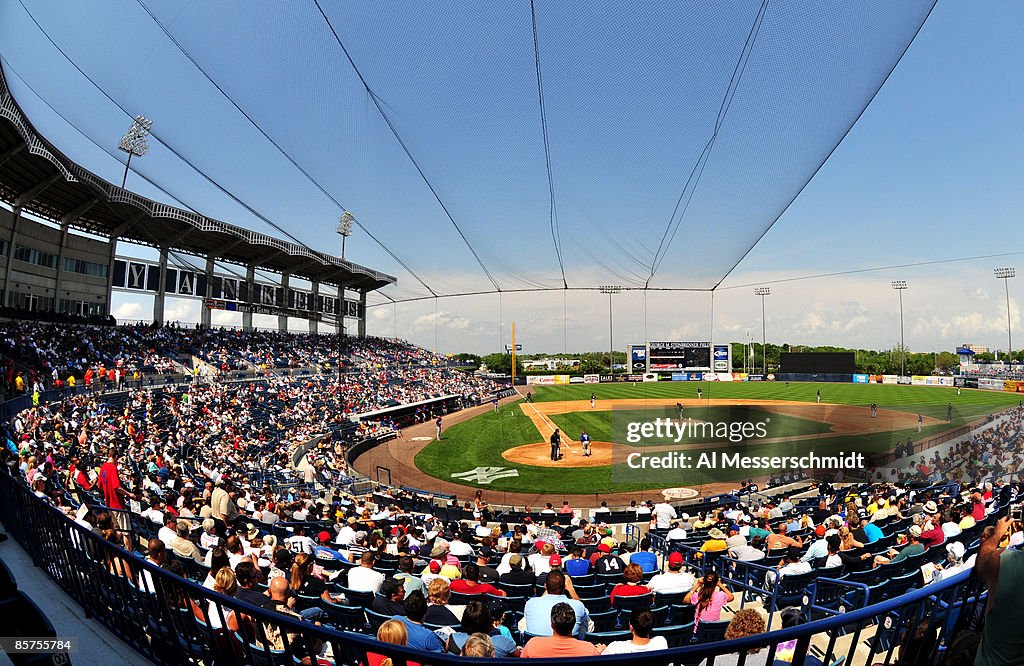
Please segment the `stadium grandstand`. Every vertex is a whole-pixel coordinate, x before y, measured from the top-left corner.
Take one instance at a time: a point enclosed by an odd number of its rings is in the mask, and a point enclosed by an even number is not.
[[[11,62],[26,43],[0,47],[0,592],[2,653],[15,665],[120,662],[215,666],[448,666],[481,662],[676,666],[1021,666],[1024,646],[1015,607],[1024,582],[1024,376],[1012,360],[1010,287],[1006,290],[1007,363],[975,364],[965,345],[959,374],[863,374],[854,351],[786,352],[776,376],[768,366],[764,286],[759,286],[762,337],[759,373],[751,341],[715,328],[715,293],[841,143],[914,41],[936,3],[924,0],[785,7],[763,0],[734,6],[525,3],[340,9],[323,3],[254,4],[244,20],[212,2],[169,8],[138,0],[117,27],[160,36],[154,62],[171,53],[186,70],[162,70],[177,115],[160,144],[190,171],[138,168],[151,121],[132,114],[122,182],[92,164],[39,129],[63,123],[90,141],[87,112],[61,114]],[[772,423],[768,436],[682,441],[680,452],[783,452],[860,446],[867,462],[847,469],[773,465],[725,473],[646,469],[628,481],[615,419],[642,409],[674,423]],[[519,293],[532,327],[570,343],[570,295],[601,296],[600,331],[607,296],[609,349],[604,370],[517,377],[515,324],[506,346],[504,301]],[[50,24],[40,2],[0,6],[0,21],[23,27],[90,92],[128,114],[120,90],[150,58],[98,57]],[[439,302],[496,296],[503,373],[439,352]],[[630,325],[646,339],[616,361],[612,298],[624,290],[643,300]],[[343,258],[352,223],[376,243],[365,266]],[[115,316],[117,298],[151,298],[153,311],[132,322]],[[421,302],[434,307],[401,330],[396,305]],[[185,323],[168,314],[171,298],[199,305],[197,321]],[[337,198],[341,180],[368,214],[358,222]],[[475,344],[490,331],[461,318],[451,329]],[[393,308],[391,338],[367,329],[387,307]],[[182,203],[199,187],[218,191],[207,207]],[[671,322],[648,336],[648,302]],[[220,121],[226,107],[245,118],[246,135]],[[227,156],[242,185],[204,160]],[[546,292],[557,295],[560,322],[540,308]],[[228,147],[249,141],[267,149],[238,158]],[[339,218],[340,256],[322,249]],[[669,220],[633,217],[669,202]],[[285,104],[260,114],[250,95]],[[733,345],[742,346],[744,372],[734,372]],[[853,316],[828,329],[849,331],[862,323]],[[904,281],[898,281],[902,354]],[[331,210],[330,231],[314,220]],[[544,370],[568,368],[552,357]]]

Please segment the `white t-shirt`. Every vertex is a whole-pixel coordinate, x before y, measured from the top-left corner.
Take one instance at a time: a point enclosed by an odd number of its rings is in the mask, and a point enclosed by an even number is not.
[[[659,529],[668,529],[671,525],[671,521],[676,519],[677,515],[675,509],[667,503],[659,503],[654,506],[653,513],[656,520],[656,527]]]
[[[662,636],[653,636],[647,644],[643,645],[639,645],[632,642],[632,640],[622,641],[616,641],[609,644],[602,654],[606,655],[613,654],[627,654],[669,649],[666,638]]]
[[[365,566],[360,566],[349,569],[348,578],[348,588],[357,591],[366,591],[378,593],[385,578],[383,574]]]
[[[647,585],[652,592],[659,593],[670,593],[689,592],[693,587],[695,583],[695,579],[693,575],[686,572],[681,572],[677,573],[664,573],[656,575],[651,579]]]

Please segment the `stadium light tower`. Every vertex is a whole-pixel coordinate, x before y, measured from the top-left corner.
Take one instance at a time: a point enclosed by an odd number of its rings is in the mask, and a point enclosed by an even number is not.
[[[1015,277],[1015,267],[1004,267],[994,269],[995,278],[1003,280],[1006,294],[1007,316],[1008,350],[1008,355],[1012,367],[1012,343],[1010,313],[1010,303],[1008,289],[1008,280]]]
[[[599,287],[600,294],[608,294],[609,298],[609,373],[614,376],[613,347],[613,330],[612,307],[612,295],[620,292],[622,288],[617,285],[603,285]]]
[[[908,288],[907,280],[894,280],[891,284],[894,289],[898,291],[899,296],[900,312],[901,349],[901,376],[906,376],[906,370],[905,365],[906,357],[906,353],[904,333],[904,324],[903,311],[902,292]]]
[[[341,260],[344,261],[345,257],[345,245],[347,237],[352,236],[352,227],[355,219],[351,212],[345,210],[341,216],[340,216],[337,228],[337,233],[342,237],[341,252]]]
[[[132,126],[119,142],[118,148],[128,154],[121,186],[124,190],[131,160],[133,156],[142,157],[148,152],[148,145],[147,138],[150,133],[152,121],[141,115],[134,117]]]
[[[765,297],[771,294],[770,287],[758,287],[754,289],[754,294],[760,296],[762,301],[762,347],[763,369],[763,373],[766,379],[767,375],[766,344],[766,334],[765,311]]]

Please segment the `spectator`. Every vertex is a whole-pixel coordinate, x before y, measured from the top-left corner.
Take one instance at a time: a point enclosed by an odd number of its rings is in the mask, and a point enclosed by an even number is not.
[[[383,574],[374,570],[373,567],[376,560],[375,556],[372,552],[368,551],[363,553],[360,559],[360,566],[350,569],[348,573],[348,587],[353,590],[360,591],[367,591],[376,593],[380,591],[385,578]]]
[[[407,627],[405,623],[399,620],[392,619],[382,623],[378,629],[376,637],[378,641],[395,645],[404,646],[408,645],[408,636]],[[367,652],[367,666],[392,666],[392,660],[384,655],[371,652]],[[409,660],[407,666],[420,666],[420,663]]]
[[[690,592],[695,583],[695,578],[689,572],[683,571],[684,559],[680,552],[671,552],[668,557],[667,572],[653,576],[647,585],[653,593],[669,594]]]
[[[684,598],[684,602],[695,606],[695,624],[701,622],[713,622],[720,621],[722,608],[734,599],[734,595],[720,582],[719,575],[713,571],[709,571],[698,581],[693,589]]]
[[[422,593],[418,591],[414,591],[404,598],[404,616],[398,614],[393,618],[405,623],[407,632],[407,644],[411,647],[431,652],[442,652],[444,646],[440,638],[432,631],[423,626],[424,619],[428,608],[427,602]],[[401,591],[404,596],[404,589],[401,585],[397,585],[396,589]]]
[[[449,584],[446,578],[438,577],[431,581],[427,587],[429,604],[424,617],[424,622],[434,625],[447,626],[454,626],[460,622],[459,618],[448,605],[450,594]]]
[[[1001,548],[1001,543],[1011,526],[1010,520],[1004,516],[995,523],[993,532],[983,540],[978,554],[976,567],[979,578],[988,590],[987,614],[975,662],[976,666],[999,666],[1024,663],[1024,633],[1020,629],[1018,610],[1020,592],[1024,587],[1024,551],[1017,548]]]
[[[575,625],[572,629],[571,635],[585,636],[589,623],[589,617],[587,609],[580,601],[569,598],[566,594],[564,573],[558,571],[553,571],[548,574],[545,584],[545,594],[540,597],[535,597],[527,600],[524,611],[525,630],[537,636],[551,636],[551,613],[554,606],[561,603],[566,603],[574,611]]]
[[[654,626],[654,616],[650,609],[642,608],[633,608],[630,614],[629,625],[632,636],[631,640],[618,641],[610,643],[602,654],[608,655],[613,654],[624,654],[637,653],[668,649],[668,642],[663,636],[652,637]]]
[[[521,651],[522,658],[560,658],[582,656],[594,656],[602,653],[604,646],[593,644],[573,637],[580,622],[572,606],[564,602],[559,602],[550,607],[549,635],[537,635],[530,639]],[[549,580],[556,574],[551,574]]]
[[[613,605],[617,597],[636,596],[650,594],[650,590],[646,585],[642,584],[643,578],[643,571],[639,565],[630,563],[632,564],[627,565],[623,573],[623,577],[626,582],[615,585],[610,594],[610,600]]]
[[[766,623],[760,612],[752,608],[744,608],[737,611],[731,620],[725,634],[725,640],[733,640],[765,633]],[[743,666],[766,666],[768,651],[764,648],[755,648],[747,651]],[[740,663],[738,654],[725,654],[714,658],[715,665],[734,666]],[[701,663],[707,665],[706,661]]]
[[[461,653],[466,643],[472,635],[481,634],[489,637],[493,646],[495,656],[500,658],[518,655],[519,649],[513,640],[503,635],[494,625],[492,615],[486,604],[481,601],[473,601],[468,604],[462,617],[460,631],[453,633],[449,639],[448,652]]]

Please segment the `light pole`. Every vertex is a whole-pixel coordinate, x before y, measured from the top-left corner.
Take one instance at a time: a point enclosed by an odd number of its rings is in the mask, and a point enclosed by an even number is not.
[[[339,385],[342,378],[342,344],[345,334],[345,324],[344,320],[346,307],[345,298],[345,282],[344,277],[339,281],[339,300],[337,305],[338,329],[338,359]],[[355,217],[348,211],[344,209],[338,223],[336,231],[342,238],[340,259],[343,263],[345,259],[345,241],[352,233],[352,228]],[[343,277],[345,269],[341,266]]]
[[[1011,366],[1010,370],[1012,371],[1012,343],[1010,313],[1010,303],[1008,291],[1008,280],[1015,277],[1015,268],[1011,267],[995,268],[994,270],[995,278],[1004,280],[1004,286],[1006,295],[1007,315],[1008,352]]]
[[[355,219],[352,213],[346,210],[340,216],[337,228],[337,233],[342,237],[341,252],[340,258],[343,262],[345,259],[345,244],[347,237],[352,236],[352,227]]]
[[[899,296],[900,312],[901,349],[901,377],[906,375],[905,363],[906,357],[906,351],[904,333],[903,305],[902,298],[902,292],[908,288],[908,283],[904,280],[894,280],[891,284],[894,289],[898,291]]]
[[[760,296],[762,301],[762,347],[763,369],[763,373],[766,379],[767,377],[766,342],[765,302],[765,297],[771,294],[770,287],[757,287],[754,291],[755,295]]]
[[[141,115],[139,115],[134,118],[132,126],[119,142],[118,148],[128,154],[125,166],[121,189],[124,189],[128,173],[131,160],[133,156],[143,157],[148,151],[148,145],[147,138],[150,133],[152,121]]]
[[[599,287],[600,294],[608,294],[609,298],[609,373],[614,376],[613,349],[613,330],[612,307],[612,295],[621,292],[621,286],[615,285],[603,285]]]

